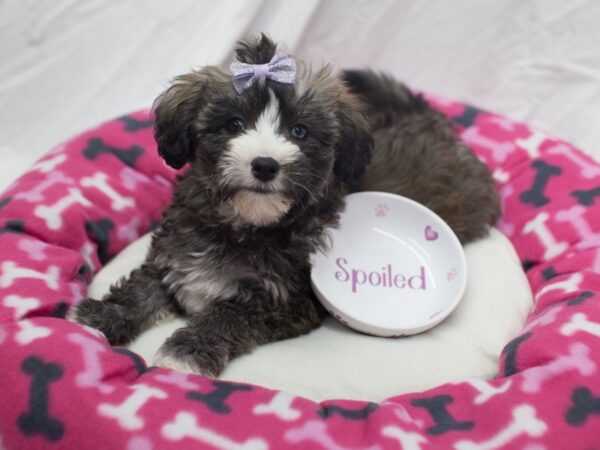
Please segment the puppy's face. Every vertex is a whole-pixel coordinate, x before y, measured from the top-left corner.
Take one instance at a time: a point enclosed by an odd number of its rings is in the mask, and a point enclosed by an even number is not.
[[[277,222],[295,205],[305,205],[316,200],[332,181],[351,183],[362,174],[370,153],[371,141],[359,103],[347,93],[342,83],[325,69],[312,73],[299,72],[295,84],[288,85],[262,79],[239,95],[234,88],[231,75],[215,67],[209,67],[177,78],[175,84],[158,98],[155,105],[156,121],[155,131],[161,154],[171,166],[178,168],[189,162],[191,172],[197,181],[221,207],[223,215],[257,226],[271,225]],[[258,42],[243,44],[237,57],[245,62],[260,64],[268,62],[276,50],[273,43],[263,36]]]
[[[298,95],[297,89],[263,83],[252,87],[240,95],[232,88],[231,80],[212,86],[207,103],[198,113],[195,122],[197,148],[190,160],[192,170],[203,180],[214,195],[226,202],[240,218],[255,225],[270,224],[280,219],[295,202],[306,202],[323,189],[331,174],[335,158],[334,144],[341,131],[333,110],[334,106],[329,98],[316,98],[307,93]]]

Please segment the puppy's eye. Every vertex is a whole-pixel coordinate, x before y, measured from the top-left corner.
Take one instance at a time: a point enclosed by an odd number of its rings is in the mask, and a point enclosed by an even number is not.
[[[240,132],[245,130],[245,124],[243,120],[239,118],[232,118],[227,122],[226,127],[228,131],[233,132],[235,133]]]
[[[302,125],[298,124],[293,127],[290,131],[291,136],[296,139],[300,140],[304,139],[307,135],[308,131],[306,127]]]

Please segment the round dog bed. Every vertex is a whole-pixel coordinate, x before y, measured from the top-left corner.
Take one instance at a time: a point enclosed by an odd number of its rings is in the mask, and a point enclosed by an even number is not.
[[[512,244],[499,230],[493,228],[487,237],[465,246],[468,278],[465,292],[459,306],[448,319],[429,331],[403,339],[385,339],[356,332],[329,316],[319,328],[308,334],[259,346],[250,353],[233,359],[219,375],[219,379],[263,386],[292,393],[318,402],[335,398],[379,402],[391,396],[430,389],[440,384],[472,378],[493,379],[497,373],[501,352],[506,342],[518,335],[533,304],[533,295]],[[102,300],[113,284],[143,264],[153,235],[148,233],[125,248],[98,272],[88,286],[88,296]],[[182,317],[163,320],[143,332],[126,347],[152,363],[160,346],[178,329],[187,324]],[[510,292],[504,289],[507,285],[511,286]]]
[[[536,304],[521,335],[505,345],[497,378],[490,381],[476,379],[446,384],[426,391],[395,396],[378,403],[344,400],[315,402],[280,391],[146,367],[142,359],[128,350],[110,346],[100,334],[63,319],[70,305],[82,297],[92,274],[134,239],[151,229],[169,200],[175,175],[156,155],[150,113],[142,111],[111,121],[56,148],[0,197],[0,337],[3,365],[0,381],[4,397],[0,410],[0,446],[7,448],[109,448],[148,449],[169,448],[280,449],[284,448],[367,449],[401,448],[405,449],[590,448],[600,445],[600,378],[598,372],[600,353],[600,166],[569,144],[513,121],[467,106],[431,97],[431,103],[453,119],[461,136],[493,170],[503,202],[504,215],[497,227],[512,240],[535,296]]]

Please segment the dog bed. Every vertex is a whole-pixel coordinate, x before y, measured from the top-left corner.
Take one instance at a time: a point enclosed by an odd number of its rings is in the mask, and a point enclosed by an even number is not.
[[[288,392],[317,401],[338,398],[378,402],[394,395],[429,389],[440,384],[475,377],[489,380],[496,375],[501,351],[505,344],[519,333],[533,304],[532,292],[510,241],[499,230],[493,229],[488,237],[467,245],[465,249],[468,277],[466,290],[459,306],[447,320],[427,332],[403,339],[386,339],[365,335],[351,330],[332,317],[327,318],[321,327],[308,334],[257,347],[251,353],[232,359],[218,379],[254,384]],[[147,234],[124,249],[95,275],[88,289],[88,295],[99,300],[107,293],[111,285],[143,263],[152,237]],[[173,318],[147,329],[127,347],[142,357],[149,363],[153,362],[157,350],[173,332],[186,324],[182,318]],[[504,289],[507,285],[512,286],[509,293]]]
[[[425,391],[392,396],[380,402],[333,400],[317,403],[302,397],[249,384],[224,381],[149,367],[131,350],[110,346],[99,333],[64,320],[68,307],[82,297],[93,274],[132,241],[153,227],[168,201],[175,175],[155,155],[151,115],[142,111],[111,121],[56,148],[20,179],[0,199],[0,346],[4,368],[0,381],[4,393],[0,411],[0,443],[3,448],[110,448],[147,449],[186,447],[238,449],[324,448],[329,449],[403,449],[591,448],[600,445],[600,378],[597,370],[600,359],[600,166],[569,144],[511,120],[431,96],[432,103],[454,120],[461,136],[493,170],[503,202],[503,218],[497,226],[513,243],[536,299],[524,331],[505,345],[495,380],[472,379],[444,384]]]

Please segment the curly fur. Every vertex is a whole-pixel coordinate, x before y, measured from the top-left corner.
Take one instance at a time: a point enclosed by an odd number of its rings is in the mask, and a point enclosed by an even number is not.
[[[179,179],[172,200],[153,236],[151,248],[144,264],[111,288],[104,300],[85,299],[70,314],[70,319],[100,329],[112,344],[125,344],[166,315],[179,314],[186,316],[188,325],[176,331],[161,348],[154,363],[180,370],[192,371],[217,376],[229,360],[259,345],[304,334],[319,326],[325,314],[310,288],[309,255],[326,244],[326,229],[336,225],[344,196],[349,190],[380,189],[412,196],[443,213],[464,239],[482,235],[484,227],[492,220],[494,200],[488,190],[492,185],[488,174],[467,149],[458,144],[445,120],[387,79],[377,83],[371,74],[346,73],[346,80],[357,94],[351,93],[343,80],[328,69],[300,70],[296,85],[282,85],[268,80],[258,83],[239,96],[232,87],[231,77],[220,68],[211,66],[176,78],[172,86],[159,96],[155,104],[155,133],[159,152],[168,164],[178,169],[189,162],[189,168]],[[239,61],[262,64],[270,60],[277,48],[264,34],[257,39],[241,43],[236,53]],[[370,125],[365,115],[366,102],[374,112],[379,106],[369,99],[380,87],[398,89],[410,106],[398,109],[393,103]],[[273,157],[280,165],[274,180],[258,180],[253,174],[253,157]],[[309,130],[306,138],[296,139],[290,131],[297,123]],[[231,129],[231,118],[243,118],[246,129]],[[364,177],[374,140],[376,152]],[[420,195],[424,184],[432,198]],[[369,90],[359,80],[371,82]]]
[[[500,215],[500,205],[494,182],[486,165],[479,161],[472,151],[459,141],[449,121],[439,112],[431,108],[420,95],[415,95],[403,85],[386,76],[367,71],[344,71],[343,77],[353,93],[361,96],[368,105],[374,143],[371,161],[364,176],[354,190],[360,191],[365,190],[383,191],[405,196],[423,204],[435,212],[447,222],[463,243],[484,237]]]

